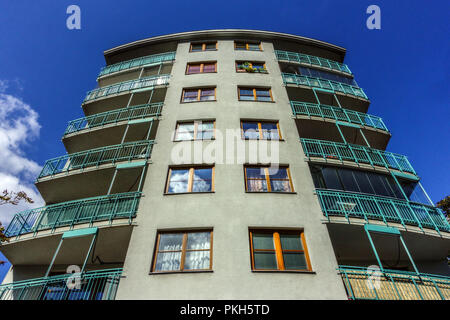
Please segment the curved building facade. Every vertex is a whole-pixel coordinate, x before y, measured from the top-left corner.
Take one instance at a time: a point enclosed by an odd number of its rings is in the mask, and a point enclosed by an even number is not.
[[[450,225],[422,188],[418,174],[405,156],[386,150],[392,134],[380,117],[367,113],[371,101],[344,60],[346,49],[324,42],[288,34],[253,30],[207,30],[166,35],[129,43],[103,52],[106,62],[97,79],[99,87],[87,93],[82,105],[84,117],[70,121],[62,139],[68,154],[46,162],[35,184],[46,202],[45,207],[18,213],[5,231],[9,239],[0,248],[13,265],[0,288],[0,299],[450,299],[450,270],[447,259],[450,243]]]

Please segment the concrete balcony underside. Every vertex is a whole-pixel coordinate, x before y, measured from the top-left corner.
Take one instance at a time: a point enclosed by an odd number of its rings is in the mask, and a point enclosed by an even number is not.
[[[345,84],[338,82],[305,76],[295,74],[287,73],[282,73],[283,83],[287,86],[301,87],[312,88],[317,88],[332,93],[336,93],[354,98],[355,99],[360,100],[369,101],[369,99],[361,88]]]
[[[159,122],[159,117],[157,118],[148,118],[136,121],[122,121],[89,128],[84,130],[65,135],[62,140],[66,150],[69,154],[120,144],[125,134],[124,143],[131,143],[134,141],[141,141],[146,138],[149,128],[150,130],[149,139],[152,140],[155,138]]]
[[[114,184],[112,185],[111,194],[117,193],[137,191],[139,181],[143,168],[142,161],[136,160],[130,162],[126,161],[111,163],[74,170],[57,174],[39,179],[35,184],[42,197],[47,204],[51,204],[85,198],[100,196],[107,194],[109,188],[115,173],[117,171]],[[139,166],[120,170],[116,167],[124,164],[135,164]],[[146,163],[152,163],[149,159]]]
[[[413,180],[417,180],[416,173],[414,169],[409,162],[406,156],[372,148],[357,145],[347,144],[329,141],[302,138],[300,139],[304,153],[308,160],[314,162],[323,162],[333,164],[339,164],[352,165],[352,163],[362,168],[369,166],[378,170],[384,171],[383,167],[386,169],[392,169],[401,173]]]
[[[16,282],[8,284],[0,285],[0,300],[114,300],[118,287],[122,272],[122,268],[108,269],[90,271],[86,272],[81,275],[68,274],[48,277],[38,278]],[[78,280],[81,284],[80,288],[74,288],[70,289],[67,285],[68,281],[72,282],[69,277],[76,281]]]
[[[410,230],[408,226],[414,226],[419,228],[422,233],[431,232],[439,236],[450,237],[450,225],[443,214],[437,208],[409,202],[405,200],[373,195],[322,189],[315,189],[324,215],[331,223],[331,219],[335,220],[334,216],[347,220],[348,225],[355,220],[362,221],[377,220],[382,222],[386,225],[393,223],[402,225],[405,230]]]
[[[92,262],[97,255],[101,261],[106,262],[123,263],[125,258],[134,223],[127,218],[122,218],[111,221],[99,221],[91,223],[85,223],[72,226],[66,226],[53,229],[47,229],[39,231],[36,233],[26,233],[14,238],[9,242],[3,242],[1,246],[2,252],[13,265],[49,265],[61,239],[63,233],[67,231],[82,229],[91,226],[98,227],[98,232],[95,251],[92,253],[88,263],[92,265],[100,264],[99,261]],[[88,251],[92,237],[78,237],[65,241],[58,254],[54,263],[56,265],[83,265],[84,260]]]
[[[368,272],[367,268],[347,266],[339,266],[339,272],[341,275],[348,294],[349,298],[355,300],[450,300],[450,277],[446,277],[422,273],[418,274],[411,272],[405,272],[393,270],[385,270],[376,275]]]

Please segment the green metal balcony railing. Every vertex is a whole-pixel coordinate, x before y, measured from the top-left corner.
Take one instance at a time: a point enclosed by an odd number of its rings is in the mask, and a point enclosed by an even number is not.
[[[290,103],[294,115],[304,115],[310,117],[312,116],[337,120],[340,121],[344,121],[357,124],[364,126],[367,126],[386,131],[389,131],[383,122],[382,118],[375,116],[359,112],[338,107],[320,104],[311,103],[295,101],[291,101]]]
[[[291,62],[301,63],[310,65],[314,66],[318,66],[337,71],[343,72],[351,75],[352,73],[349,68],[346,64],[341,63],[331,60],[315,56],[293,52],[284,51],[278,50],[274,50],[278,60],[281,60]]]
[[[282,73],[282,76],[284,84],[304,85],[307,86],[312,87],[341,92],[347,94],[354,95],[354,96],[363,98],[368,100],[368,98],[364,92],[361,88],[334,81],[322,79],[306,76],[288,73]]]
[[[122,267],[115,269],[110,269],[81,273],[70,273],[62,275],[38,278],[0,285],[0,300],[114,300],[120,280],[122,272]],[[69,288],[68,284],[73,284],[78,280],[80,285]]]
[[[161,86],[169,84],[170,74],[165,74],[161,75],[147,77],[134,80],[125,81],[120,83],[104,87],[97,88],[88,92],[83,102],[83,103],[89,101],[99,98],[115,94],[117,94],[134,90],[152,87],[157,86]]]
[[[163,104],[162,102],[158,103],[139,105],[115,110],[96,114],[91,116],[85,117],[70,121],[64,133],[64,135],[80,131],[91,128],[102,126],[119,122],[160,116]]]
[[[380,300],[450,300],[450,277],[419,273],[391,270],[368,270],[368,268],[348,266],[339,266],[338,270],[343,280],[349,298],[355,300],[361,299]]]
[[[374,195],[340,191],[320,189],[316,190],[323,213],[328,218],[331,216],[341,216],[346,218],[350,222],[349,218],[357,218],[367,220],[369,219],[380,220],[386,223],[389,222],[401,223],[403,225],[411,225],[420,227],[421,229],[426,228],[434,229],[438,231],[450,232],[450,225],[439,209],[433,207],[398,199]]]
[[[150,157],[154,141],[152,140],[141,141],[131,142],[83,151],[66,155],[52,159],[47,160],[38,178],[39,179],[43,177],[73,170],[94,166],[98,166],[107,163],[113,163],[124,161],[129,161],[137,159],[147,159]]]
[[[55,204],[21,212],[15,215],[9,224],[4,234],[7,237],[12,237],[27,233],[33,233],[42,230],[49,229],[53,229],[64,226],[73,226],[77,224],[87,223],[91,223],[95,221],[110,220],[121,218],[133,218],[136,214],[139,202],[141,196],[141,192],[129,192],[89,198]]]
[[[376,149],[358,145],[348,144],[322,140],[300,138],[305,154],[308,158],[317,157],[327,159],[334,159],[342,161],[352,161],[358,163],[364,163],[369,164],[372,166],[381,166],[406,172],[411,173],[416,175],[416,173],[406,156]]]
[[[158,64],[163,62],[175,60],[175,52],[167,52],[165,53],[150,55],[129,60],[110,65],[103,67],[99,75],[99,77],[109,74],[129,69],[137,67],[143,67],[154,64]]]

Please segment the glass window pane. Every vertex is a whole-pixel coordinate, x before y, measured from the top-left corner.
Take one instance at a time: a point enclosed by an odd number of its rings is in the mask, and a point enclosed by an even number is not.
[[[167,252],[163,253],[158,253],[157,258],[157,260],[155,266],[155,271],[173,271],[180,270],[181,258],[181,252]]]
[[[260,101],[272,101],[271,97],[269,96],[257,96],[257,100]]]
[[[238,50],[246,50],[246,45],[245,43],[237,42],[235,44],[235,48]]]
[[[260,50],[259,44],[249,43],[248,46],[249,50],[258,51]]]
[[[333,168],[329,168],[325,167],[326,168],[322,168],[322,174],[326,184],[326,188],[329,189],[343,190],[343,189],[337,175],[336,171],[337,170]]]
[[[278,128],[276,123],[261,123],[262,132],[263,136],[264,139],[277,140],[279,140]]]
[[[194,172],[194,178],[192,190],[194,192],[204,192],[211,191],[212,168],[203,168],[201,169],[195,169]]]
[[[256,95],[259,96],[266,96],[270,97],[270,91],[266,89],[257,89],[256,91]]]
[[[185,169],[172,169],[169,185],[168,192],[171,193],[175,193],[188,192],[188,188],[189,170]]]
[[[215,64],[205,64],[203,70],[204,73],[213,72],[215,72]]]
[[[206,43],[206,48],[204,49],[209,50],[216,50],[216,43]]]
[[[355,170],[353,173],[356,181],[358,184],[360,191],[360,192],[365,193],[375,194],[375,193],[371,185],[365,172]]]
[[[303,248],[300,235],[296,234],[280,234],[280,236],[281,246],[283,250],[303,250]]]
[[[382,176],[379,176],[381,175],[369,172],[367,174],[372,186],[374,190],[377,195],[387,196],[391,196],[390,195],[386,189],[385,185],[382,180]]]
[[[267,182],[264,178],[264,180],[258,180],[248,179],[247,182],[247,191],[258,192],[267,192],[268,190],[267,186]]]
[[[209,269],[210,267],[210,251],[188,251],[187,253],[186,251],[184,266],[184,270],[194,270]]]
[[[283,257],[285,269],[288,270],[305,270],[307,269],[307,265],[305,257],[303,253],[283,253]]]
[[[184,94],[183,100],[184,102],[197,101],[198,94],[198,90],[186,90]]]
[[[344,169],[339,169],[339,174],[344,187],[344,190],[347,191],[359,192],[359,189],[353,174],[352,170]]]
[[[171,234],[167,233],[162,233],[164,234],[160,234],[159,247],[158,251],[172,251],[181,250],[182,248],[183,234],[181,233],[175,233]]]
[[[269,252],[254,252],[254,265],[255,269],[270,269],[274,270],[278,269],[275,253]]]
[[[273,237],[272,233],[252,233],[252,237],[253,247],[255,249],[267,249],[274,250],[274,244]]]
[[[259,132],[258,123],[247,122],[243,122],[242,125],[242,126],[244,133],[244,138],[249,139],[259,139]]]
[[[264,168],[252,167],[248,167],[250,168],[246,168],[246,172],[247,178],[256,178],[265,179],[265,172]]]
[[[211,232],[191,232],[193,233],[188,233],[187,238],[187,249],[190,250],[210,249],[210,240]]]
[[[214,131],[199,131],[198,130],[196,139],[205,140],[211,140],[214,136]]]
[[[201,67],[200,69],[200,65],[189,65],[188,68],[188,73],[192,74],[193,73],[200,73]]]
[[[288,179],[288,175],[287,170],[286,168],[282,168],[274,169],[269,168],[269,175],[271,179]]]
[[[202,51],[202,44],[192,44],[192,48],[191,51]]]
[[[290,182],[287,180],[271,180],[270,183],[272,192],[291,192]]]
[[[198,130],[201,131],[206,130],[210,130],[214,129],[214,123],[212,122],[199,122],[198,125]]]

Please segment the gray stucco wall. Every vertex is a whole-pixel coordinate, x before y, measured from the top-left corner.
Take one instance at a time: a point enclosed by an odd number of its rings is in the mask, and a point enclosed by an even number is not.
[[[280,72],[272,44],[268,42],[262,42],[263,52],[249,52],[235,51],[233,40],[218,41],[218,51],[189,53],[189,43],[179,43],[163,110],[163,118],[160,123],[152,156],[153,163],[149,166],[137,217],[124,266],[125,278],[121,280],[116,299],[347,299],[342,281],[336,271],[337,265],[326,227],[321,222],[322,214],[317,200],[313,192],[314,188],[307,164],[304,158],[286,92],[283,86]],[[178,120],[216,119],[216,130],[238,129],[242,118],[261,120],[278,120],[284,141],[280,142],[280,163],[289,165],[296,194],[257,194],[245,192],[243,164],[215,164],[215,193],[202,194],[163,195],[168,167],[174,164],[170,157],[173,147],[178,144],[192,142],[172,142],[172,133]],[[158,230],[199,228],[210,227],[214,229],[213,250],[213,273],[149,274]],[[251,271],[248,227],[287,228],[303,228],[314,273],[264,273]],[[237,85],[271,86],[275,103],[238,101]],[[217,86],[217,102],[179,103],[183,87],[208,86]],[[242,74],[235,71],[235,60],[265,61],[269,74]],[[218,73],[208,74],[185,75],[186,62],[216,60]],[[202,148],[217,142],[205,142]]]

